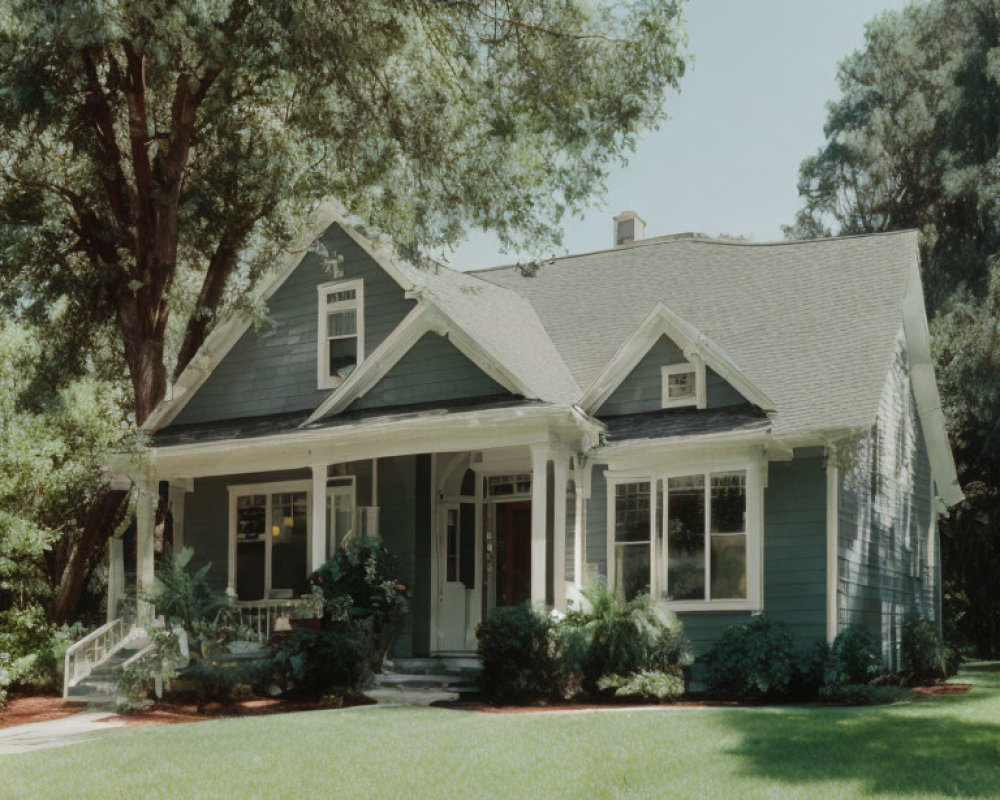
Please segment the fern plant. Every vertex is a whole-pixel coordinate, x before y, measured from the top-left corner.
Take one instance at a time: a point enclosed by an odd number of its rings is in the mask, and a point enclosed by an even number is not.
[[[169,622],[181,624],[185,630],[193,631],[195,623],[213,619],[220,611],[229,607],[228,597],[213,588],[207,578],[212,563],[206,564],[194,571],[189,570],[194,553],[193,549],[184,546],[178,553],[167,553],[163,563],[156,572],[152,596],[158,613],[163,614]]]

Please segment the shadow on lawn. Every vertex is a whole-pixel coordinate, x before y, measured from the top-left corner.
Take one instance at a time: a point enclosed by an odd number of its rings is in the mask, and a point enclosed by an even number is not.
[[[734,714],[726,721],[743,736],[741,744],[730,752],[744,759],[746,775],[799,785],[823,781],[842,781],[856,786],[855,791],[869,795],[908,797],[927,793],[953,797],[1000,797],[1000,724],[953,716],[948,711],[966,711],[977,690],[968,695],[928,700],[925,714],[921,703],[891,708],[796,710],[774,715]],[[981,702],[992,699],[979,696]]]

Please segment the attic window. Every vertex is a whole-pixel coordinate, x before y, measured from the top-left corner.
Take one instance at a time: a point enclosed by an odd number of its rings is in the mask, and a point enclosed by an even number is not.
[[[662,381],[662,408],[669,408],[691,406],[704,407],[704,368],[698,364],[689,362],[668,365],[661,367]]]
[[[364,358],[364,323],[363,280],[353,280],[325,284],[318,286],[318,384],[319,388],[335,388],[349,376]]]

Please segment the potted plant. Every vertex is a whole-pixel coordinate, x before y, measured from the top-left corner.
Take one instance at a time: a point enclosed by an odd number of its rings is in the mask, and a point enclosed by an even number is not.
[[[313,585],[310,593],[297,600],[292,607],[290,620],[292,628],[304,628],[319,631],[324,609],[324,596],[321,587]]]

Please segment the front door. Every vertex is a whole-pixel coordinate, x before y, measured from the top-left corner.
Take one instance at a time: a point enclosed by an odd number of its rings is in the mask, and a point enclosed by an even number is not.
[[[509,606],[518,605],[530,600],[531,582],[531,501],[496,503],[495,508],[496,532],[496,552],[494,562],[494,602],[496,606]]]
[[[473,621],[471,616],[475,608],[474,590],[466,586],[469,581],[468,568],[462,569],[474,552],[463,554],[463,547],[474,547],[474,531],[467,531],[463,537],[461,528],[462,516],[459,504],[449,504],[441,507],[438,528],[438,563],[437,568],[438,588],[437,640],[435,649],[440,652],[464,652],[474,648],[475,643],[469,641]],[[465,519],[465,523],[474,522],[474,520]]]

